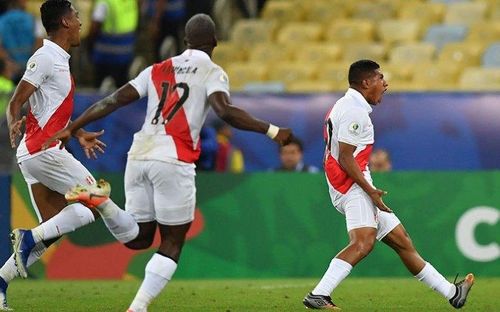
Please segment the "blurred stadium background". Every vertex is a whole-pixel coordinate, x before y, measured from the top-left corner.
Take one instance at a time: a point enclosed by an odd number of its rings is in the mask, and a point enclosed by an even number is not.
[[[372,115],[376,131],[376,147],[386,149],[391,155],[393,172],[373,174],[376,184],[390,192],[386,200],[404,223],[421,253],[445,275],[474,272],[480,277],[500,277],[500,68],[500,0],[454,1],[385,0],[373,1],[313,0],[267,0],[258,12],[258,1],[244,1],[251,18],[244,18],[235,0],[211,0],[212,14],[218,25],[220,42],[212,58],[228,72],[234,104],[242,106],[257,116],[291,128],[304,142],[305,162],[320,167],[323,153],[322,126],[324,115],[348,87],[346,76],[350,62],[365,57],[380,63],[389,83],[389,92]],[[343,217],[332,208],[323,174],[273,173],[267,171],[279,165],[278,148],[264,136],[235,131],[232,143],[243,151],[246,172],[240,174],[204,172],[198,174],[198,210],[175,279],[320,277],[334,253],[347,242]],[[133,253],[116,243],[99,221],[60,240],[31,270],[32,277],[51,279],[137,279],[143,276],[144,264],[154,250]],[[89,130],[105,129],[104,141],[108,144],[107,152],[98,161],[88,161],[73,141],[69,148],[96,176],[109,179],[113,186],[113,199],[123,206],[123,171],[132,136],[143,122],[144,100],[94,124]],[[9,146],[4,114],[8,94],[0,97],[1,110],[0,241],[0,259],[2,263],[10,255],[9,228],[35,226],[37,222],[24,181],[16,166]],[[91,88],[92,72],[85,46],[72,51],[72,67],[78,86],[75,102],[75,115],[114,88],[109,79],[99,90]],[[409,275],[389,248],[380,247],[352,272],[357,277],[400,277]],[[135,61],[129,73],[132,78],[154,59],[147,23],[140,21]],[[83,22],[83,37],[87,33],[93,5],[91,0],[74,0]],[[159,53],[165,57],[177,51],[171,40],[165,40]],[[36,17],[42,1],[28,0],[27,9]]]

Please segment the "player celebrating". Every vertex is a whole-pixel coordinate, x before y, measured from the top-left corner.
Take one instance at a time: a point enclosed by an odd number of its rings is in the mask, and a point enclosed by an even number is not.
[[[111,95],[94,104],[71,124],[54,136],[47,144],[56,139],[62,140],[61,146],[83,126],[143,97],[148,96],[146,119],[141,130],[136,133],[129,152],[125,175],[126,209],[135,219],[139,225],[139,234],[131,239],[118,239],[131,249],[147,249],[152,243],[156,229],[160,228],[161,242],[158,250],[146,265],[144,280],[128,311],[145,311],[150,303],[171,279],[176,269],[186,234],[194,218],[195,202],[195,162],[200,156],[200,131],[211,105],[217,115],[233,127],[266,134],[280,144],[288,143],[292,131],[255,119],[244,111],[230,104],[228,78],[223,69],[212,62],[210,57],[217,43],[214,23],[208,15],[198,13],[188,21],[185,28],[187,50],[179,55],[148,67],[135,78]],[[86,203],[93,191],[84,186],[79,186],[67,194],[68,198]],[[107,226],[113,234],[114,228]]]
[[[330,294],[350,272],[353,267],[371,252],[376,240],[381,240],[395,250],[408,270],[418,279],[447,298],[452,306],[458,309],[464,305],[468,294],[474,282],[474,275],[468,274],[462,282],[454,284],[449,282],[429,263],[423,260],[413,245],[409,236],[400,221],[381,198],[387,193],[373,186],[368,166],[368,161],[374,141],[374,129],[369,115],[372,111],[372,107],[379,104],[388,86],[378,64],[369,60],[360,60],[350,66],[348,77],[350,87],[345,96],[338,100],[327,116],[325,123],[325,136],[326,146],[324,162],[325,172],[332,202],[338,211],[345,215],[350,241],[349,245],[337,254],[330,264],[328,269],[314,290],[304,298],[303,303],[306,307],[316,309],[339,309],[331,300]]]
[[[73,109],[74,84],[70,71],[68,50],[80,44],[80,30],[81,24],[77,12],[68,0],[48,0],[41,5],[42,22],[49,37],[28,61],[26,70],[14,93],[7,110],[7,120],[10,132],[11,147],[16,148],[16,139],[21,133],[21,126],[26,121],[26,130],[17,150],[17,160],[28,187],[33,206],[41,224],[32,230],[14,230],[11,235],[15,252],[0,270],[0,310],[8,310],[6,293],[9,281],[18,275],[27,277],[27,267],[37,260],[51,243],[64,234],[70,232],[95,220],[93,212],[79,203],[68,205],[63,195],[76,184],[87,184],[103,197],[95,198],[93,205],[107,198],[108,190],[95,184],[95,180],[88,170],[67,151],[59,148],[55,142],[42,150],[42,145],[49,137],[65,127],[70,120]],[[105,145],[97,139],[103,132],[93,133],[80,130],[75,134],[88,157],[96,157],[96,151],[102,152]],[[124,211],[120,209],[110,199],[102,211],[118,219],[121,214],[135,226],[130,235],[136,235],[139,230],[134,220]],[[21,106],[28,101],[30,107],[26,118],[20,116]]]

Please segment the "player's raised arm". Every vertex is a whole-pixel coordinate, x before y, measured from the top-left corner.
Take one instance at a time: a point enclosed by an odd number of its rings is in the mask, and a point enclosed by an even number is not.
[[[222,119],[230,125],[238,129],[262,133],[264,133],[278,143],[282,145],[286,144],[290,141],[292,134],[290,128],[280,128],[274,125],[255,118],[245,111],[231,104],[229,96],[224,92],[214,92],[209,96],[208,101],[211,106],[214,110],[218,117]]]
[[[36,87],[30,83],[23,80],[22,79],[16,88],[14,93],[8,105],[6,115],[9,132],[11,147],[14,148],[16,147],[16,140],[21,134],[21,127],[26,118],[25,116],[21,117],[21,109],[24,103],[26,103],[31,95],[36,91]]]

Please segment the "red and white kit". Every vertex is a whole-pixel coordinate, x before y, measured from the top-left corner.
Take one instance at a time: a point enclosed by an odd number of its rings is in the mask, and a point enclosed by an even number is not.
[[[155,220],[162,224],[175,225],[187,223],[193,220],[195,203],[195,162],[199,157],[201,144],[199,134],[209,110],[208,96],[217,91],[229,93],[228,77],[221,67],[215,64],[205,52],[188,49],[182,54],[147,68],[129,83],[137,90],[141,98],[148,95],[146,118],[141,130],[136,133],[129,152],[125,176],[126,208],[138,222],[147,222]],[[145,190],[144,185],[149,185]]]
[[[399,219],[393,214],[382,211],[375,207],[371,199],[347,174],[338,162],[339,152],[339,141],[356,147],[353,155],[366,180],[373,186],[368,164],[374,141],[374,129],[369,115],[372,111],[371,106],[358,91],[350,88],[343,97],[338,100],[326,117],[324,133],[326,145],[324,164],[331,200],[336,209],[346,216],[347,231],[362,227],[372,227],[377,228],[377,239],[381,239],[400,223]]]
[[[59,46],[51,41],[45,39],[43,45],[28,61],[25,73],[22,79],[37,88],[29,99],[29,108],[26,120],[26,130],[17,150],[17,159],[23,175],[28,185],[41,183],[62,195],[77,184],[90,184],[96,182],[89,171],[66,150],[59,150],[57,142],[53,144],[46,150],[42,152],[41,147],[44,142],[54,134],[65,127],[70,120],[73,110],[74,83],[70,72],[69,63],[70,55]],[[32,202],[40,221],[40,214],[32,197]]]

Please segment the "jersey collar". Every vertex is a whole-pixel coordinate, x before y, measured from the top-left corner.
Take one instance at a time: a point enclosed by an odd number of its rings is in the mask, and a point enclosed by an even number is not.
[[[44,39],[43,41],[43,45],[46,46],[47,46],[53,49],[59,54],[66,59],[68,59],[70,58],[70,54],[69,54],[57,44],[47,39]]]
[[[186,49],[182,54],[182,56],[194,56],[204,58],[208,60],[210,60],[210,58],[208,54],[203,51],[195,49]]]
[[[361,105],[368,113],[371,113],[373,109],[372,108],[372,107],[366,100],[360,92],[350,87],[346,93],[346,95],[350,96],[355,99],[355,101]]]

